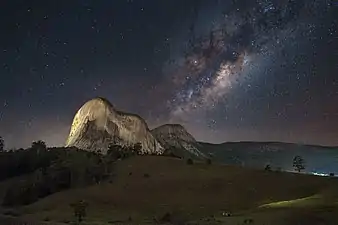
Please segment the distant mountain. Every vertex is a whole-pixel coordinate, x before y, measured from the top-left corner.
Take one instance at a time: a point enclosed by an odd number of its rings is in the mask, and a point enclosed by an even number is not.
[[[202,151],[206,154],[212,155],[213,161],[229,164],[233,164],[247,166],[249,167],[262,168],[269,163],[275,169],[279,168],[283,170],[294,170],[292,166],[293,162],[293,158],[297,155],[300,155],[305,161],[305,172],[331,173],[330,172],[338,173],[338,147],[327,147],[311,145],[305,145],[289,143],[273,142],[230,142],[219,144],[212,144],[199,142]]]
[[[107,151],[109,144],[114,143],[123,146],[132,146],[136,144],[141,144],[140,154],[147,154],[170,155],[182,158],[204,159],[211,157],[214,162],[247,166],[257,168],[263,168],[269,163],[273,169],[292,170],[293,159],[296,155],[300,155],[305,161],[305,172],[329,173],[332,172],[338,174],[338,147],[329,147],[273,142],[231,142],[219,144],[213,144],[198,142],[195,139],[182,125],[176,124],[166,124],[158,127],[152,130],[149,129],[144,119],[137,115],[119,111],[113,107],[110,102],[103,98],[96,98],[87,102],[79,109],[74,118],[68,138],[66,142],[66,147],[74,146],[80,149],[91,151],[100,151],[104,153]]]
[[[107,151],[109,144],[118,142],[117,144],[124,146],[131,146],[137,144],[142,144],[141,154],[161,154],[164,152],[164,148],[160,144],[152,135],[145,121],[140,117],[138,115],[122,112],[115,109],[110,102],[103,98],[96,98],[87,102],[79,109],[74,118],[68,138],[66,142],[66,147],[73,146],[85,150],[94,151],[101,150],[103,153]]]
[[[182,125],[178,124],[166,124],[151,130],[152,134],[166,150],[165,154],[172,154],[181,158],[199,158],[197,159],[208,158],[205,154],[199,150],[202,146],[198,143],[192,135],[188,133],[186,129]]]

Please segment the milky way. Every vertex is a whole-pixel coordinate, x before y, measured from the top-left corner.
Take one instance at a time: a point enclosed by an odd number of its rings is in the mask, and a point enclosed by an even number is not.
[[[117,109],[138,114],[145,119],[151,128],[164,123],[181,123],[199,140],[213,142],[248,140],[261,141],[280,141],[329,145],[338,145],[338,131],[335,125],[338,121],[338,32],[338,6],[335,0],[219,0],[124,1],[40,0],[33,1],[10,0],[0,7],[0,26],[2,30],[0,37],[0,136],[4,137],[7,146],[14,147],[28,146],[33,140],[42,139],[50,145],[62,145],[66,140],[74,114],[83,103],[97,96],[106,97]]]
[[[282,67],[284,59],[278,58],[287,48],[300,42],[306,44],[317,26],[318,20],[312,18],[319,12],[327,11],[328,3],[321,1],[259,1],[253,2],[241,1],[225,2],[220,2],[203,11],[203,5],[196,9],[200,18],[196,18],[189,27],[186,44],[182,51],[184,55],[170,59],[167,74],[174,83],[170,88],[175,91],[172,97],[167,103],[170,112],[168,116],[171,121],[176,121],[190,125],[207,112],[211,113],[221,107],[225,108],[234,106],[229,104],[227,100],[238,93],[238,89],[242,88],[241,95],[245,94],[247,89],[254,85],[256,80],[261,80],[270,75],[267,71],[274,73]],[[208,121],[208,117],[204,117],[205,129],[212,123],[216,122],[213,118]],[[209,26],[203,27],[197,33],[199,26],[205,26],[205,21],[210,21]],[[210,19],[212,13],[215,19]],[[275,64],[274,61],[281,61]]]

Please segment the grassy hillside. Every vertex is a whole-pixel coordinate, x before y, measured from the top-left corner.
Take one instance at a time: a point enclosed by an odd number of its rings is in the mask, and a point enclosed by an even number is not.
[[[136,156],[117,162],[115,169],[115,175],[112,182],[105,182],[87,187],[67,190],[53,194],[34,203],[17,209],[23,218],[27,219],[55,221],[64,223],[68,223],[74,219],[72,209],[69,204],[80,200],[84,200],[89,203],[85,224],[133,224],[154,223],[154,219],[159,220],[167,213],[165,220],[170,221],[174,224],[182,224],[187,221],[203,224],[242,224],[246,223],[259,224],[289,225],[298,222],[302,224],[311,225],[310,221],[323,221],[327,224],[338,224],[338,179],[297,174],[247,169],[234,166],[208,165],[204,163],[189,165],[184,161],[174,158],[150,156]],[[231,212],[231,217],[222,216],[222,212]]]

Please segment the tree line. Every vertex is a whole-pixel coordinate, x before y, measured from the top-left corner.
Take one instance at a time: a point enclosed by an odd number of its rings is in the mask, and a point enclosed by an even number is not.
[[[138,144],[131,146],[125,147],[114,144],[109,145],[107,154],[103,155],[98,152],[91,152],[78,149],[74,147],[65,148],[61,147],[57,148],[47,148],[46,143],[42,141],[35,141],[29,148],[5,151],[4,146],[4,141],[0,137],[0,181],[15,177],[20,177],[20,179],[14,179],[7,188],[4,195],[2,205],[7,206],[27,205],[47,196],[60,191],[75,187],[79,187],[93,184],[97,184],[103,181],[111,181],[114,177],[114,165],[116,161],[124,159],[141,152],[142,145]]]

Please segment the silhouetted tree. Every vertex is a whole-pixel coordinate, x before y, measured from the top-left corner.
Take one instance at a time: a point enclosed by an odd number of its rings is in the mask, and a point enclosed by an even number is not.
[[[300,171],[305,169],[305,163],[304,159],[300,156],[299,157],[298,155],[294,157],[293,162],[293,166],[296,171],[300,172]]]
[[[268,164],[266,165],[264,170],[267,171],[271,171],[271,166]]]
[[[47,149],[46,143],[44,141],[40,140],[32,142],[31,148],[37,151],[38,152],[42,151]]]
[[[329,176],[334,177],[336,175],[334,173],[330,173]]]
[[[4,140],[0,135],[0,152],[4,151]]]

